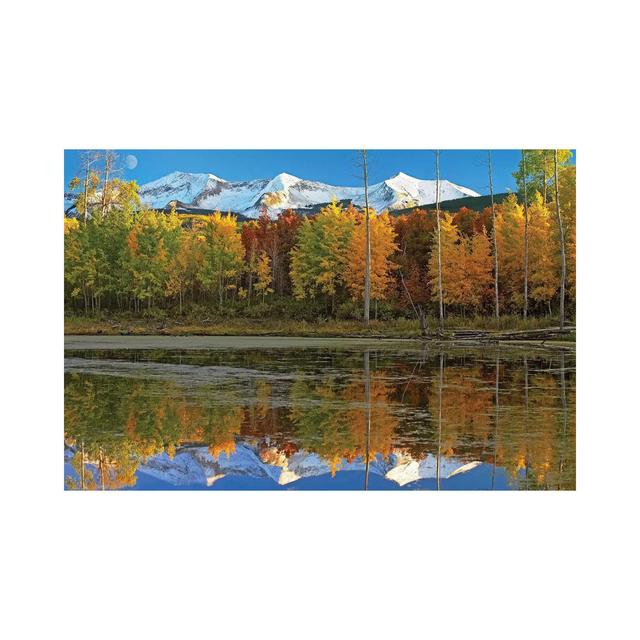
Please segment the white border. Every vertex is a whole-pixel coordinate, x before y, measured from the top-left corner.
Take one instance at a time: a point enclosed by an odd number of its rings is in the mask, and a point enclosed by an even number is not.
[[[625,3],[613,0],[604,6],[543,1],[521,4],[494,1],[423,4],[407,2],[248,3],[150,3],[15,3],[7,9],[1,52],[6,65],[3,129],[3,334],[8,353],[5,362],[3,487],[5,495],[3,565],[5,638],[88,634],[91,638],[186,637],[198,632],[234,637],[389,637],[440,632],[449,637],[628,637],[632,627],[630,577],[637,566],[634,483],[637,446],[636,384],[637,229],[636,86],[637,33]],[[62,389],[62,228],[59,214],[63,148],[360,148],[577,147],[579,198],[578,492],[520,495],[288,494],[63,494],[61,477]]]

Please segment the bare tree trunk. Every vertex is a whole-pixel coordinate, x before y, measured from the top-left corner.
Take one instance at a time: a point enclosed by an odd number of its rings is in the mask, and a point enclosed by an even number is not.
[[[412,308],[418,319],[421,317],[418,311],[415,306],[410,293],[406,285],[403,275],[402,270],[398,268],[398,270],[403,288],[408,298]]]
[[[368,190],[368,179],[367,170],[366,151],[364,148],[362,152],[364,179],[365,213],[365,240],[366,244],[365,251],[365,272],[364,295],[364,321],[368,326],[370,319],[370,280],[371,258],[370,227],[369,217]]]
[[[84,222],[86,225],[88,218],[88,190],[90,170],[91,165],[95,163],[99,157],[99,153],[92,151],[86,151],[82,154],[82,158],[84,170]]]
[[[218,288],[219,296],[219,309],[222,310],[223,306],[223,275],[221,271],[219,274],[219,284]]]
[[[88,213],[88,186],[89,166],[89,162],[87,157],[85,167],[84,190],[84,224],[87,225]]]
[[[523,316],[526,320],[528,311],[528,243],[529,241],[528,226],[529,221],[528,214],[527,179],[526,178],[526,155],[525,150],[522,150],[522,161],[523,167],[522,172],[524,199],[525,230],[524,233],[524,297]]]
[[[495,303],[495,313],[496,319],[499,319],[499,287],[498,283],[499,267],[498,259],[497,236],[497,230],[495,206],[493,190],[492,169],[492,163],[491,150],[488,151],[489,173],[489,180],[491,200],[492,215],[493,233],[494,275]]]
[[[271,248],[272,274],[272,282],[275,289],[277,289],[278,275],[280,270],[279,249],[277,237],[274,233]]]
[[[439,316],[440,330],[443,331],[443,322],[444,318],[443,305],[442,270],[441,240],[440,217],[440,191],[439,168],[439,150],[436,150],[436,212],[438,255],[438,279],[439,301]]]
[[[555,197],[556,211],[559,230],[561,254],[561,271],[560,294],[560,328],[564,328],[564,305],[565,291],[566,269],[566,257],[565,250],[564,233],[560,208],[558,182],[558,168],[557,159],[558,161],[557,149],[554,149],[554,179]]]
[[[252,243],[251,248],[251,252],[249,258],[249,269],[248,292],[248,307],[252,306],[251,305],[252,296],[253,288],[253,267],[255,259],[256,247],[256,242],[255,237]]]
[[[109,151],[105,151],[105,174],[101,200],[102,210],[103,218],[106,212],[107,200],[107,194],[108,184],[112,158]]]
[[[421,335],[423,337],[427,337],[428,333],[426,318],[422,306],[419,306],[419,319]]]

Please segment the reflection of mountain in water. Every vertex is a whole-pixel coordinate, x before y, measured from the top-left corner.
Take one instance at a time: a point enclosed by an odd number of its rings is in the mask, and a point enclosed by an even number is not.
[[[575,487],[575,380],[571,361],[567,363],[561,353],[527,357],[513,351],[490,358],[473,352],[428,355],[391,350],[265,349],[246,350],[93,351],[68,353],[65,363],[65,482],[70,489],[270,488],[439,488],[442,482],[449,488],[523,488],[550,489]]]
[[[192,446],[181,448],[172,458],[165,452],[149,457],[145,462],[138,465],[137,474],[147,475],[173,486],[196,487],[211,486],[220,479],[231,476],[240,476],[271,481],[280,485],[293,485],[302,478],[325,476],[334,477],[336,473],[367,471],[363,455],[351,461],[344,459],[333,463],[312,452],[300,450],[289,456],[274,447],[261,447],[259,443],[238,442],[234,451],[213,455],[207,446]],[[449,478],[469,471],[480,465],[479,461],[464,462],[458,458],[442,456],[439,461],[436,456],[429,454],[424,459],[416,460],[407,452],[395,451],[386,457],[378,453],[373,456],[368,466],[368,474],[382,477],[400,486],[424,479]],[[70,462],[76,452],[72,447],[65,450],[65,462]],[[78,481],[77,471],[67,464],[66,474]],[[95,463],[86,466],[89,472],[98,476],[99,472]]]

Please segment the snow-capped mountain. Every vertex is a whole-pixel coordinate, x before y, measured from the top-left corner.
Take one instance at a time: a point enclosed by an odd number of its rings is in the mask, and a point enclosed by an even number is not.
[[[335,186],[303,179],[284,173],[279,174],[273,178],[238,182],[230,182],[211,174],[174,172],[166,176],[141,186],[140,195],[142,202],[154,208],[165,208],[172,200],[195,209],[229,211],[256,218],[264,206],[272,216],[285,209],[303,209],[330,202],[333,198],[352,201],[355,206],[364,206],[364,188]],[[436,181],[418,179],[403,173],[399,173],[393,177],[369,187],[369,205],[377,211],[398,209],[419,205],[430,205],[436,202]],[[440,180],[440,201],[480,195],[469,189],[452,183],[446,180]]]
[[[350,461],[343,458],[332,463],[316,453],[302,449],[288,456],[274,447],[264,447],[259,441],[237,441],[232,451],[213,456],[207,446],[183,446],[171,458],[166,452],[150,456],[138,465],[137,474],[143,474],[174,486],[193,487],[210,487],[224,477],[246,477],[274,483],[278,485],[295,487],[298,481],[305,478],[332,477],[336,473],[365,471],[366,466],[362,455]],[[468,461],[454,456],[442,456],[439,460],[431,453],[420,459],[414,459],[407,451],[395,450],[387,456],[377,453],[370,462],[368,469],[370,476],[377,476],[400,487],[423,480],[435,479],[438,475],[444,480],[470,472],[482,463],[477,460]],[[77,452],[74,447],[64,446],[65,476],[75,481],[79,480],[77,469],[73,468],[72,461]],[[88,474],[95,478],[100,474],[96,462],[89,462],[86,466]]]
[[[213,457],[205,446],[186,447],[179,451],[172,459],[165,453],[152,456],[138,467],[139,471],[174,485],[210,485],[226,476],[245,476],[269,479],[281,485],[288,485],[305,478],[332,474],[332,465],[316,453],[301,450],[288,457],[281,455],[276,458],[271,451],[260,450],[256,443],[238,442],[233,452]],[[400,486],[423,479],[436,478],[438,472],[436,456],[429,454],[422,460],[416,460],[405,452],[395,451],[387,458],[378,453],[369,465],[369,473],[391,480]],[[439,473],[444,480],[469,471],[482,463],[478,461],[466,462],[455,457],[441,457]],[[361,456],[352,461],[340,460],[335,466],[334,471],[365,471],[364,461]]]

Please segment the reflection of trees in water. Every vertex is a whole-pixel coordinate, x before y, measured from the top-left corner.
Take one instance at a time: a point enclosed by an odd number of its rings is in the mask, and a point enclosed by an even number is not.
[[[370,367],[370,353],[367,348],[364,355],[364,370],[365,402],[365,409],[366,413],[365,420],[365,475],[364,490],[368,489],[370,454],[371,422],[371,390]],[[368,318],[368,305],[367,307],[367,320]]]
[[[293,452],[295,448],[292,442],[293,430],[289,416],[289,407],[283,406],[281,402],[275,402],[278,392],[269,381],[257,380],[250,387],[245,398],[244,414],[240,432],[243,437],[254,438],[261,438],[267,440],[277,440],[281,447]]]
[[[361,457],[366,464],[378,455],[388,456],[391,452],[399,420],[392,412],[392,403],[389,398],[393,386],[386,380],[383,372],[366,372],[345,385],[341,385],[332,375],[316,381],[300,380],[292,384],[290,397],[292,404],[290,418],[295,427],[295,436],[299,448],[314,452],[328,460],[334,474],[343,458],[349,462]]]
[[[217,456],[224,452],[229,456],[235,449],[235,437],[239,432],[243,417],[242,401],[229,390],[224,404],[211,404],[204,398],[190,397],[182,388],[172,383],[124,378],[67,374],[65,385],[65,442],[76,447],[77,452],[71,462],[79,477],[79,482],[68,481],[72,488],[116,488],[135,485],[135,473],[138,463],[165,451],[172,459],[178,447],[190,442],[207,444],[212,455]]]
[[[442,435],[443,454],[450,455],[458,453],[461,447],[466,447],[467,451],[480,454],[486,449],[490,450],[493,436],[492,421],[491,417],[494,398],[492,372],[482,365],[467,366],[453,364],[445,368],[442,395],[443,430]],[[434,375],[432,390],[434,398],[438,392],[438,383]]]
[[[359,363],[350,356],[347,370],[339,356],[332,357],[330,370],[273,385],[268,379],[251,381],[241,392],[237,386],[189,389],[172,382],[67,373],[65,380],[65,441],[78,451],[71,462],[79,477],[71,486],[99,489],[134,485],[137,463],[164,451],[172,458],[179,447],[186,444],[205,444],[213,456],[232,454],[238,437],[257,443],[267,456],[288,457],[300,449],[319,454],[337,471],[342,460],[373,460],[378,453],[385,457],[398,449],[420,460],[430,453],[484,461],[502,467],[521,488],[575,488],[575,389],[573,371],[562,364],[564,357],[517,359],[501,354],[499,371],[495,361],[447,355],[441,370],[439,353],[418,363],[408,360],[401,363],[371,354],[369,376],[361,353]],[[499,430],[496,430],[496,378],[499,373]],[[245,355],[242,366],[256,366]]]
[[[430,383],[426,385],[420,380],[411,383],[406,391],[401,388],[406,403],[419,409],[421,405],[428,408],[431,419],[422,423],[418,432],[413,430],[414,441],[405,446],[415,458],[422,458],[428,453],[440,452],[444,456],[456,456],[466,460],[477,459],[505,469],[512,482],[523,488],[575,488],[575,388],[572,371],[563,365],[564,355],[541,358],[515,359],[510,353],[501,352],[499,359],[484,362],[466,361],[464,357],[446,357],[442,385],[440,385],[439,356],[432,357],[423,372]],[[400,431],[400,447],[406,443]],[[441,405],[442,417],[438,419]]]
[[[564,353],[560,355],[556,361],[525,361],[519,370],[506,369],[510,379],[508,390],[504,392],[505,401],[500,408],[500,424],[506,426],[501,431],[501,436],[497,452],[498,464],[505,467],[514,482],[526,489],[575,489],[575,388],[572,382],[574,373],[566,369]],[[501,383],[501,398],[504,390]]]
[[[444,355],[442,352],[439,356],[439,364],[438,387],[437,393],[438,395],[438,433],[437,456],[437,468],[436,475],[437,489],[440,490],[440,466],[442,451],[442,400],[444,380]]]
[[[136,481],[135,473],[138,466],[138,460],[130,442],[122,440],[118,442],[110,442],[103,444],[92,442],[79,444],[80,451],[73,458],[71,463],[78,476],[78,480],[66,478],[66,486],[71,489],[97,490],[116,489],[135,485]]]
[[[495,487],[495,477],[497,462],[497,452],[499,428],[500,406],[500,361],[499,354],[496,354],[495,373],[495,387],[494,410],[494,424],[493,447],[493,454],[492,477],[491,485],[492,491]]]
[[[349,422],[349,409],[335,380],[327,376],[324,380],[313,382],[302,379],[294,382],[291,388],[290,397],[292,405],[290,418],[295,428],[296,442],[299,448],[315,452],[329,461],[334,473],[337,465],[343,457],[351,458],[356,447],[356,441]]]

